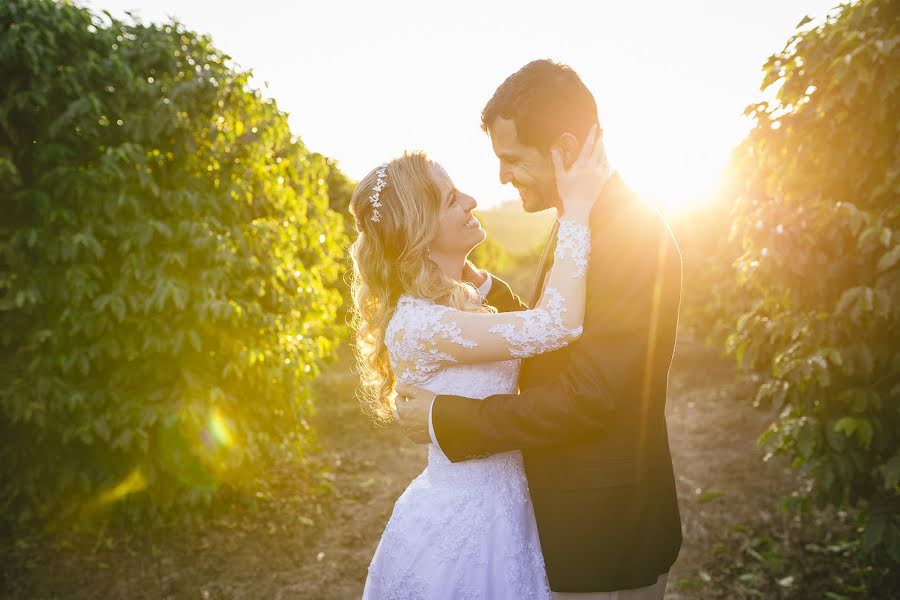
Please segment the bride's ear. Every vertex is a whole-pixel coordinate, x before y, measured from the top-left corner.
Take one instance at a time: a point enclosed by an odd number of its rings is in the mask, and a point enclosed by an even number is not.
[[[564,165],[566,169],[570,168],[572,164],[579,156],[581,148],[577,138],[572,134],[567,132],[560,135],[557,139],[555,143],[551,145],[551,150],[555,148],[561,150]]]

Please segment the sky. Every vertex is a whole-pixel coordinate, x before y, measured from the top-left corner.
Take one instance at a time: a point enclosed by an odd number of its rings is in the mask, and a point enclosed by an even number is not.
[[[145,22],[168,22],[173,16],[194,31],[204,33],[241,68],[253,70],[252,83],[288,114],[292,130],[312,150],[336,159],[344,172],[355,179],[406,150],[424,150],[448,171],[457,187],[474,196],[483,208],[518,197],[513,187],[499,184],[498,162],[480,125],[480,111],[501,81],[531,60],[546,57],[573,67],[596,97],[610,162],[634,188],[667,209],[682,207],[714,191],[731,151],[753,124],[741,114],[746,106],[760,99],[761,68],[768,56],[782,49],[804,15],[821,20],[838,0],[685,0],[677,1],[466,0],[446,1],[254,0],[84,0],[76,3],[121,18],[128,9]]]

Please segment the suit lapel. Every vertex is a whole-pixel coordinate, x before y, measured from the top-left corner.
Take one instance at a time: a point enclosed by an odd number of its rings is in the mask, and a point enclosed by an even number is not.
[[[533,308],[540,297],[548,268],[549,268],[548,261],[551,255],[551,248],[555,247],[559,224],[559,220],[555,220],[548,240],[543,251],[539,264],[539,268],[531,293],[529,301],[529,307]]]

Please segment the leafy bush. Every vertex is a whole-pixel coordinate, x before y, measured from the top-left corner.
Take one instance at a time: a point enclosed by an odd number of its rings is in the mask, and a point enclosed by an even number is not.
[[[740,362],[767,375],[757,401],[775,403],[781,414],[763,438],[777,452],[789,455],[809,476],[809,485],[794,498],[802,508],[811,498],[843,505],[861,503],[867,524],[862,540],[863,550],[885,552],[895,562],[900,561],[900,338],[900,191],[897,133],[900,73],[896,67],[900,5],[890,0],[866,0],[843,7],[813,28],[805,18],[783,51],[769,58],[763,88],[780,83],[776,101],[756,103],[747,110],[757,123],[741,147],[736,160],[747,175],[746,187],[736,207],[734,225],[743,252],[737,263],[738,284],[754,305],[741,316],[728,343]]]
[[[159,26],[105,19],[69,4],[40,0],[9,0],[0,4],[0,183],[4,215],[0,228],[0,434],[2,438],[0,503],[5,517],[55,517],[99,509],[143,490],[131,506],[163,508],[208,502],[219,486],[237,487],[268,461],[297,454],[308,440],[309,383],[343,334],[334,317],[341,300],[335,288],[345,239],[341,217],[329,209],[325,185],[329,166],[291,135],[284,113],[247,86],[249,73],[235,70],[210,40],[175,23]]]

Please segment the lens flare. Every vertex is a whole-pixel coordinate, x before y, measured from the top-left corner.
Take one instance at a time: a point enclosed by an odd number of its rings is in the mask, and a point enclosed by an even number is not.
[[[128,495],[141,491],[147,487],[147,481],[139,467],[136,468],[120,482],[110,489],[100,495],[94,503],[97,508],[116,502]]]
[[[216,442],[221,446],[228,448],[232,447],[235,442],[234,436],[227,420],[221,412],[218,407],[213,407],[209,416],[207,425],[208,431]]]

